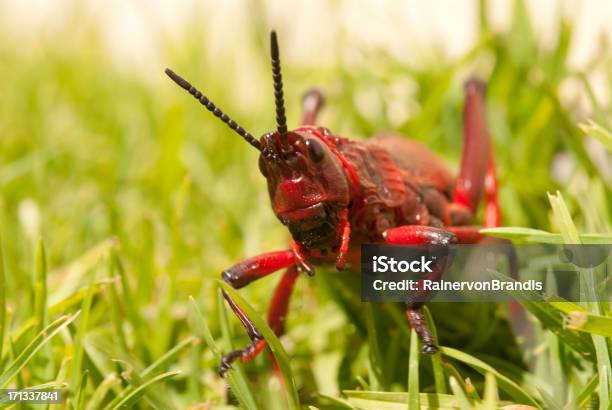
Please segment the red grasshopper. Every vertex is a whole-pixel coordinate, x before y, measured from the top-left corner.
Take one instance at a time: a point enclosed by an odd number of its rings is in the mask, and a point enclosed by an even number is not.
[[[222,273],[223,280],[235,288],[241,288],[256,280],[279,270],[286,269],[274,292],[268,314],[269,325],[277,335],[282,334],[290,296],[299,272],[315,275],[313,265],[333,263],[341,271],[347,263],[358,267],[361,243],[412,244],[433,244],[474,243],[481,239],[478,226],[471,225],[482,197],[485,197],[485,226],[498,226],[501,220],[492,150],[485,119],[485,85],[477,79],[466,81],[463,135],[464,143],[459,174],[455,179],[436,155],[421,144],[390,133],[383,133],[364,141],[355,141],[335,135],[328,129],[314,124],[324,101],[322,94],[312,89],[304,96],[302,126],[292,131],[287,130],[277,36],[271,32],[271,54],[276,112],[277,129],[257,139],[224,113],[191,84],[169,69],[165,72],[173,81],[186,90],[211,112],[260,152],[259,169],[266,179],[273,210],[280,221],[288,227],[293,239],[291,249],[262,254],[248,259],[229,268]],[[267,343],[252,322],[225,291],[224,297],[245,328],[252,342],[244,348],[228,353],[222,359],[218,372],[223,375],[239,357],[244,363],[256,356]],[[438,350],[424,318],[421,304],[407,301],[406,306],[407,319],[422,341],[422,352],[432,354]]]

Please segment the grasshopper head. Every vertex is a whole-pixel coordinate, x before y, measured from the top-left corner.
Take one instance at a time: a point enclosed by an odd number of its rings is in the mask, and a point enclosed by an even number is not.
[[[337,244],[339,215],[340,211],[348,206],[350,199],[348,181],[340,161],[327,144],[321,128],[303,127],[283,135],[277,132],[266,134],[259,140],[262,148],[259,160],[259,169],[266,179],[273,210],[280,221],[288,227],[295,241],[306,249],[321,248],[332,248]]]
[[[326,137],[328,131],[322,128],[307,126],[291,131],[287,130],[278,44],[274,30],[270,38],[277,130],[264,135],[258,140],[227,115],[191,84],[170,69],[166,69],[166,74],[176,83],[188,92],[206,108],[260,152],[259,169],[266,178],[273,209],[276,215],[289,229],[295,241],[306,249],[333,249],[339,244],[339,213],[349,205],[349,184],[340,161],[328,144]]]

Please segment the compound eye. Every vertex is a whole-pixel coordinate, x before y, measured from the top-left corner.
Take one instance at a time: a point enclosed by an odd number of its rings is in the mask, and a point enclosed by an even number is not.
[[[263,155],[261,155],[259,156],[258,165],[259,169],[262,175],[267,178],[268,176],[268,174],[266,164]]]
[[[310,158],[313,162],[318,163],[322,161],[325,155],[325,152],[323,147],[319,141],[315,139],[308,139],[306,142],[308,153]]]

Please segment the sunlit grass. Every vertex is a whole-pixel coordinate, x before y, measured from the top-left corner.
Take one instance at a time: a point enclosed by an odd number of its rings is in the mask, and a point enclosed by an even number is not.
[[[70,408],[184,408],[204,403],[216,406],[275,409],[301,405],[322,409],[397,409],[418,403],[423,408],[494,408],[515,402],[543,408],[606,408],[610,402],[610,303],[577,306],[546,304],[523,298],[524,307],[533,315],[538,350],[524,353],[509,328],[506,306],[493,304],[433,304],[429,307],[442,351],[431,358],[414,354],[418,348],[399,305],[388,304],[361,305],[355,276],[319,270],[315,279],[300,278],[291,304],[286,336],[270,339],[286,382],[276,379],[267,352],[249,364],[235,366],[226,382],[216,375],[220,355],[249,342],[245,332],[221,301],[217,279],[222,269],[248,256],[286,246],[287,234],[270,210],[263,178],[258,174],[256,153],[174,86],[157,66],[159,81],[149,82],[106,59],[94,24],[88,36],[66,43],[68,31],[49,35],[37,49],[25,52],[0,30],[0,74],[3,79],[3,96],[0,100],[0,234],[0,387],[65,387]],[[519,1],[509,33],[491,33],[485,20],[473,49],[457,61],[447,61],[433,49],[429,66],[412,68],[378,50],[367,53],[358,67],[346,65],[340,57],[332,68],[284,66],[290,120],[298,117],[300,93],[315,83],[328,93],[324,124],[346,135],[368,136],[382,129],[394,129],[427,143],[456,168],[461,150],[463,81],[473,72],[487,78],[489,117],[501,187],[501,201],[507,227],[487,232],[517,241],[555,243],[573,241],[611,243],[610,179],[586,148],[589,137],[600,141],[600,151],[610,147],[611,111],[593,98],[587,72],[574,72],[565,62],[573,34],[571,21],[563,21],[555,47],[541,48]],[[260,104],[240,100],[241,90],[224,81],[224,66],[233,61],[226,55],[210,62],[202,52],[207,38],[196,25],[185,28],[185,41],[179,45],[160,44],[168,63],[203,89],[247,129],[260,132],[273,125],[271,92]],[[269,333],[262,321],[277,276],[273,275],[240,290],[239,304]],[[560,89],[569,78],[584,87],[593,120],[579,117],[577,108],[560,97]],[[611,53],[606,48],[590,66],[612,73]],[[567,326],[567,316],[575,312],[588,316],[586,326]],[[258,64],[266,85],[268,62],[263,56]],[[258,36],[265,40],[267,28],[254,21]],[[405,86],[412,91],[403,94],[393,91]],[[397,106],[412,107],[407,116]],[[345,38],[346,47],[360,48]],[[260,40],[251,45],[259,53]]]

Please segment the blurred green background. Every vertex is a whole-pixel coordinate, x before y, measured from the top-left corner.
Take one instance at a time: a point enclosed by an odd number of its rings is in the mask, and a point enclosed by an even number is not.
[[[555,6],[545,35],[522,1],[507,2],[505,24],[498,23],[499,5],[480,0],[452,11],[453,2],[439,2],[433,7],[353,2],[285,3],[246,2],[169,4],[138,2],[130,5],[69,1],[23,5],[3,3],[0,19],[0,230],[5,267],[0,283],[0,367],[0,387],[24,387],[49,384],[66,388],[70,401],[61,408],[136,406],[143,408],[232,407],[286,408],[285,396],[295,384],[303,403],[323,408],[382,408],[374,399],[341,403],[319,395],[338,397],[347,389],[412,392],[408,385],[409,330],[394,305],[361,306],[354,277],[323,270],[313,279],[300,279],[292,301],[284,343],[294,373],[289,384],[281,385],[272,373],[267,353],[237,371],[230,391],[216,374],[217,356],[201,338],[208,328],[222,353],[247,343],[246,334],[221,305],[216,280],[223,269],[251,255],[285,247],[289,235],[271,212],[264,180],[257,170],[257,153],[165,77],[162,70],[168,65],[191,81],[255,136],[274,128],[273,103],[267,39],[271,27],[279,32],[289,123],[297,126],[302,92],[314,85],[323,90],[329,99],[320,123],[345,136],[365,138],[382,129],[392,129],[427,143],[456,170],[461,150],[463,82],[473,72],[488,81],[488,114],[498,168],[501,202],[506,225],[565,233],[567,219],[552,212],[547,194],[560,190],[578,230],[609,241],[612,168],[610,160],[612,69],[609,34],[587,37],[575,27],[579,16]],[[609,340],[578,333],[597,354],[585,360],[560,332],[538,329],[538,352],[524,350],[507,325],[506,307],[489,304],[442,305],[431,306],[441,344],[485,361],[542,406],[606,405],[610,393]],[[480,402],[485,373],[468,364],[442,370],[439,356],[436,366],[421,358],[419,389],[460,406],[462,397],[445,378],[453,375],[470,406]],[[239,291],[262,315],[278,275],[272,275]],[[502,400],[529,403],[523,396],[510,394],[497,378]],[[457,36],[438,13],[446,8],[450,18],[456,13]],[[590,8],[610,16],[606,3],[593,2]],[[605,319],[610,309],[606,302],[592,312]],[[517,240],[533,240],[524,229],[513,236]],[[59,335],[45,342],[44,335],[57,328]],[[418,34],[431,24],[432,38]],[[78,318],[60,316],[82,311]],[[434,35],[442,27],[448,34]]]

